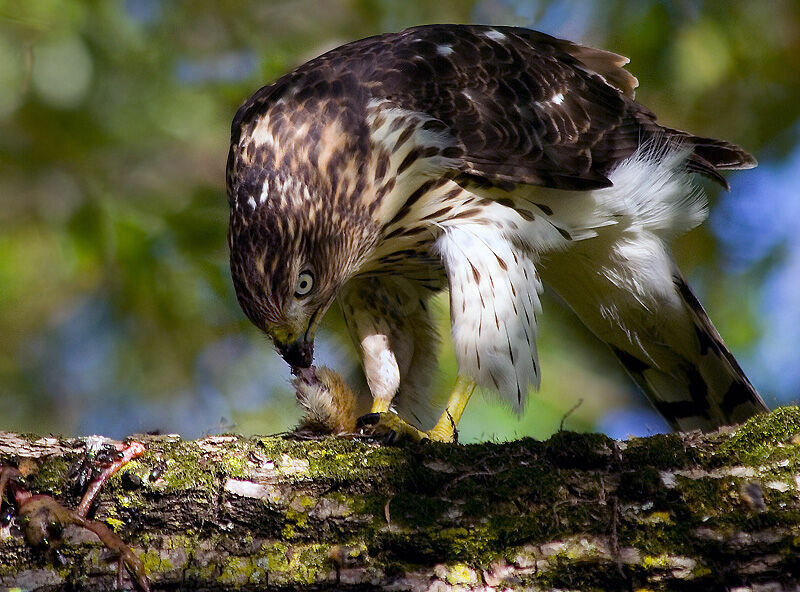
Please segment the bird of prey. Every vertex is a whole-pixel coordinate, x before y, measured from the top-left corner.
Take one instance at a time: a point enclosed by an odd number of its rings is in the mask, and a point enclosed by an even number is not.
[[[235,114],[227,170],[231,272],[239,302],[249,319],[269,336],[296,373],[312,364],[314,334],[324,313],[337,299],[358,352],[373,399],[372,412],[361,421],[384,433],[449,441],[476,385],[494,392],[519,411],[540,379],[536,342],[542,286],[547,284],[612,351],[673,429],[707,429],[738,422],[767,409],[678,270],[668,247],[669,239],[698,225],[706,216],[706,202],[691,178],[697,172],[727,187],[720,170],[753,168],[755,159],[736,145],[663,127],[652,112],[634,100],[635,77],[623,68],[627,58],[522,28],[494,26],[428,25],[351,42],[314,59],[253,94]],[[432,296],[449,288],[451,331],[460,376],[436,426],[425,433],[413,425],[427,404],[438,343],[429,305]]]

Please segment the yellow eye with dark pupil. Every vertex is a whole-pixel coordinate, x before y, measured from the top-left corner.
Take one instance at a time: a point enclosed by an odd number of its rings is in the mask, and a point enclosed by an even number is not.
[[[305,271],[300,273],[297,279],[295,293],[296,296],[302,296],[306,295],[310,292],[313,287],[314,279],[312,273],[309,271]]]

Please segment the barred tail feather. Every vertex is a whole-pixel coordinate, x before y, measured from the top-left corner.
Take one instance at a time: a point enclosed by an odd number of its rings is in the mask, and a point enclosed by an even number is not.
[[[673,429],[684,431],[694,429],[711,430],[723,425],[737,424],[758,413],[769,411],[724,343],[702,307],[678,271],[674,268],[672,293],[663,293],[645,303],[623,297],[616,299],[616,304],[598,303],[604,313],[596,314],[585,294],[580,296],[569,287],[555,281],[555,288],[594,333],[609,345],[626,370]],[[614,290],[605,289],[595,294],[609,296]],[[552,279],[552,275],[545,273],[545,279]]]
[[[712,406],[712,416],[721,418],[721,425],[740,423],[755,414],[770,411],[748,379],[733,355],[724,343],[721,337],[693,292],[682,276],[678,272],[673,278],[677,289],[693,323],[699,344],[698,367],[700,374],[709,386]]]
[[[727,190],[729,186],[728,181],[721,175],[720,170],[736,170],[749,169],[757,166],[757,161],[753,156],[735,144],[722,140],[696,136],[677,130],[665,128],[666,134],[677,144],[690,146],[692,151],[686,165],[687,171],[701,174],[715,181]]]
[[[767,408],[737,363],[680,273],[669,252],[666,241],[675,234],[692,227],[702,220],[704,202],[687,181],[685,162],[693,153],[659,154],[651,151],[632,157],[610,174],[614,186],[591,191],[593,207],[600,212],[606,212],[617,223],[597,228],[595,238],[575,242],[563,251],[549,254],[542,262],[541,273],[544,283],[555,290],[598,337],[609,345],[626,369],[674,429],[713,429],[722,425],[738,423]]]
[[[737,424],[756,414],[768,411],[766,406],[723,341],[696,297],[679,273],[673,279],[686,314],[673,318],[670,322],[688,324],[695,335],[695,339],[689,341],[689,346],[661,348],[658,359],[645,360],[626,349],[610,344],[612,350],[630,375],[672,427],[678,430],[700,429],[709,430],[724,425]]]

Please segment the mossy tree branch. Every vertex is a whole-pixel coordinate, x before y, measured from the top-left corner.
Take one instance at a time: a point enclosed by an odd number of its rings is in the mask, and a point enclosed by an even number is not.
[[[736,430],[655,436],[620,443],[599,435],[562,432],[543,442],[526,439],[510,443],[458,446],[431,443],[392,449],[346,438],[316,441],[220,436],[188,442],[172,436],[143,436],[148,451],[113,477],[101,495],[94,517],[112,526],[143,560],[154,590],[373,590],[597,589],[708,590],[744,586],[748,589],[795,589],[800,569],[800,408],[785,408],[752,420]],[[94,536],[75,527],[65,530],[62,551],[69,561],[63,567],[50,564],[44,551],[28,546],[14,523],[0,526],[0,587],[113,590],[116,566]],[[0,433],[0,462],[14,462],[27,477],[25,487],[33,492],[53,494],[68,506],[77,500],[69,491],[68,469],[83,455],[86,441]]]

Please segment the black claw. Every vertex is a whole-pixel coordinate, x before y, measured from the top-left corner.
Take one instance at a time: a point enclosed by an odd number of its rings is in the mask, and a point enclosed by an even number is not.
[[[448,409],[447,414],[447,415],[453,430],[453,443],[457,444],[459,443],[458,438],[458,433],[457,426],[452,416]]]
[[[361,428],[367,426],[373,426],[378,424],[380,419],[380,413],[370,413],[362,416],[357,419],[357,427]]]
[[[384,437],[384,444],[388,446],[396,443],[398,439],[398,433],[394,430],[389,430]]]

